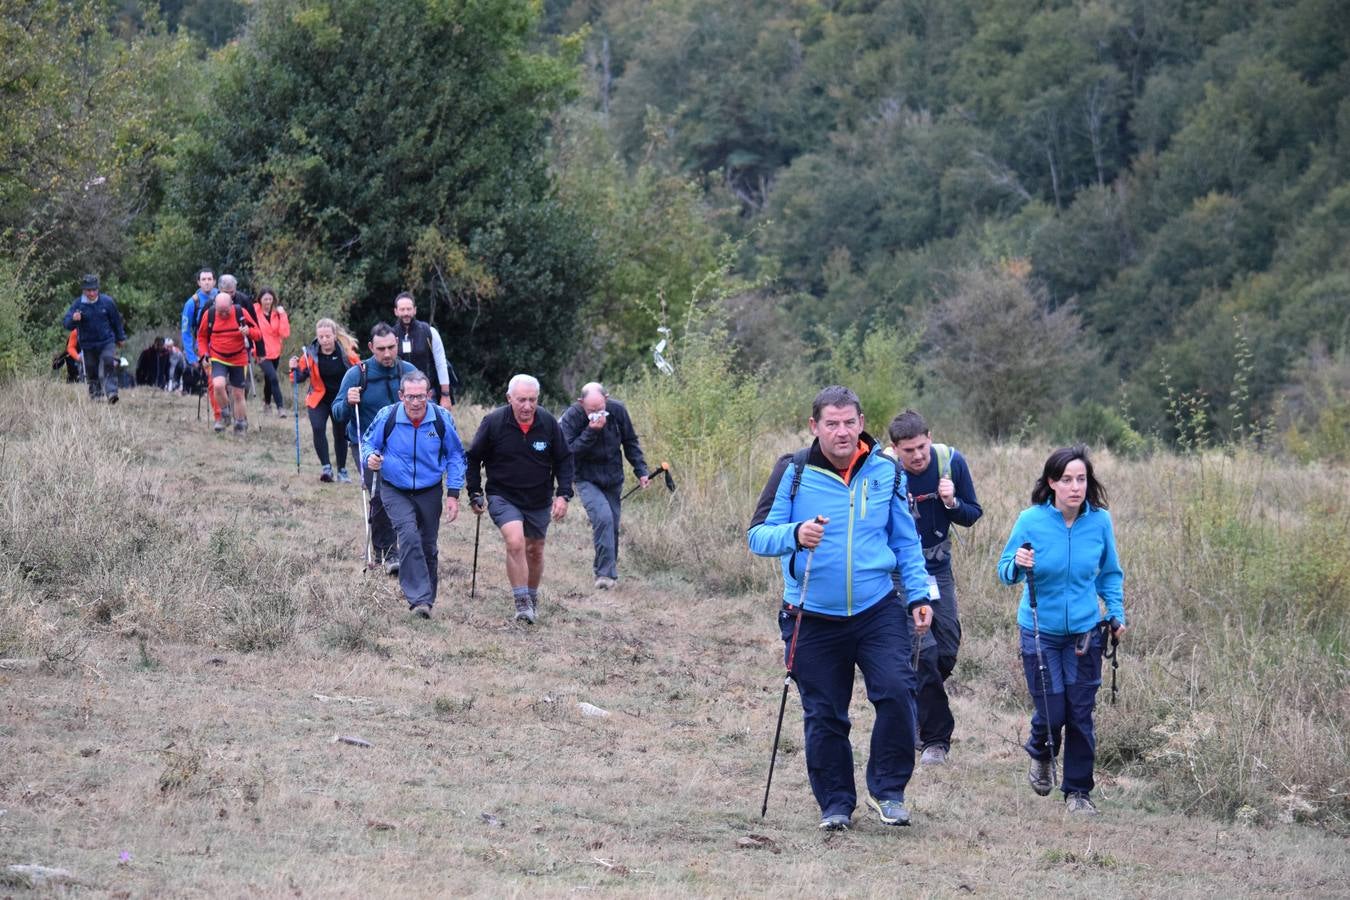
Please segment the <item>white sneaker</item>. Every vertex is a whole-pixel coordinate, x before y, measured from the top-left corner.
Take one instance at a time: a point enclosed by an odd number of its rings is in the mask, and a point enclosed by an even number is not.
[[[609,590],[615,588],[618,580],[604,576],[600,576],[595,579],[594,588],[598,590]]]

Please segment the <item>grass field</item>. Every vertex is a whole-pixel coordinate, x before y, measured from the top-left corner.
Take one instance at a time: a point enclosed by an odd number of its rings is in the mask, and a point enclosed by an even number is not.
[[[967,641],[951,688],[959,724],[950,767],[918,770],[909,791],[915,827],[887,829],[859,811],[852,832],[824,837],[804,776],[799,705],[792,699],[767,820],[758,815],[782,678],[771,563],[740,554],[733,538],[750,512],[738,496],[683,480],[674,499],[654,490],[631,501],[619,591],[591,591],[589,532],[579,503],[551,533],[539,626],[512,624],[498,536],[484,527],[476,601],[468,600],[473,517],[442,528],[441,596],[431,622],[410,619],[391,578],[361,574],[361,497],[355,486],[321,485],[303,422],[303,472],[295,473],[292,421],[255,417],[247,441],[215,436],[195,421],[195,400],[133,390],[118,407],[92,406],[68,386],[22,382],[0,397],[0,895],[21,895],[40,877],[7,870],[18,863],[65,870],[37,890],[112,896],[728,895],[906,895],[1345,896],[1350,893],[1350,844],[1347,840],[1346,475],[1245,457],[1156,462],[1099,461],[1112,494],[1134,628],[1123,654],[1121,705],[1099,707],[1101,817],[1075,822],[1026,787],[1020,741],[1029,707],[1013,650],[1014,594],[994,582],[993,563],[1045,449],[969,448],[986,516],[956,549]],[[741,567],[756,590],[730,594],[708,586],[736,582],[736,571],[690,571],[670,548],[718,544],[705,567]],[[872,718],[858,685],[855,742],[863,751]],[[459,429],[469,437],[479,414],[466,410]],[[609,711],[607,718],[582,715],[581,702]]]

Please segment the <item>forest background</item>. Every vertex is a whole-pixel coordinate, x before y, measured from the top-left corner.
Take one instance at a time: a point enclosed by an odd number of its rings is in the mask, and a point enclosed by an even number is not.
[[[272,285],[306,334],[313,319],[330,314],[365,332],[406,288],[445,336],[460,374],[480,396],[495,396],[513,371],[536,372],[557,401],[591,378],[633,383],[658,377],[650,351],[663,336],[676,379],[707,369],[760,399],[765,425],[796,422],[799,404],[780,401],[823,381],[848,380],[889,415],[898,402],[922,402],[953,434],[1085,440],[1126,452],[1254,439],[1306,459],[1346,460],[1350,410],[1350,23],[1333,0],[831,2],[678,0],[389,0],[2,1],[5,55],[0,76],[0,367],[11,375],[40,366],[61,344],[59,318],[83,271],[98,272],[137,332],[172,333],[198,265],[239,274],[247,290]]]

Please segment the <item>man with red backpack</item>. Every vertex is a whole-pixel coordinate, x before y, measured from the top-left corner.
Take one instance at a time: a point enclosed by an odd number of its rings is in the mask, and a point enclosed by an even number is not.
[[[232,294],[221,291],[216,296],[210,309],[203,314],[197,330],[197,346],[204,362],[210,369],[210,387],[220,411],[213,424],[215,432],[221,432],[233,421],[235,435],[244,435],[248,429],[244,394],[245,368],[248,362],[248,336],[250,328],[256,328],[256,324],[244,308],[233,301]]]

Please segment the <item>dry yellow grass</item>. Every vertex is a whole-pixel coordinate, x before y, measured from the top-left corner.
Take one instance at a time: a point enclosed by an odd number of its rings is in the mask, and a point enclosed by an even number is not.
[[[1167,810],[1145,778],[1103,776],[1100,819],[1075,823],[1023,785],[1024,757],[1015,745],[1027,706],[1010,648],[1012,597],[992,585],[992,564],[1039,454],[1014,449],[972,453],[988,513],[957,552],[970,638],[955,687],[959,734],[950,768],[918,771],[910,789],[917,826],[890,830],[859,814],[854,832],[820,836],[800,754],[800,713],[791,702],[768,821],[757,816],[782,671],[772,595],[712,593],[679,570],[644,575],[629,552],[618,592],[591,592],[589,533],[579,504],[550,536],[541,625],[531,629],[510,623],[498,537],[484,528],[477,601],[467,600],[473,519],[442,528],[442,593],[432,622],[411,621],[387,579],[360,574],[360,497],[354,487],[318,484],[306,433],[304,474],[295,475],[291,423],[269,420],[244,442],[212,436],[194,422],[194,401],[134,391],[116,408],[91,407],[65,386],[27,384],[2,397],[0,557],[0,886],[21,886],[3,867],[28,862],[69,870],[68,892],[124,896],[243,895],[403,896],[601,893],[649,895],[1024,895],[1046,891],[1180,897],[1271,893],[1335,896],[1350,892],[1347,841],[1328,831],[1264,820],[1242,824]],[[1170,623],[1160,595],[1138,597],[1140,651],[1160,660]],[[635,531],[663,522],[696,543],[701,535],[655,492],[630,505]],[[1116,491],[1122,543],[1128,549],[1150,504],[1166,500],[1165,483],[1137,502]],[[1152,669],[1126,659],[1125,704],[1155,697]],[[1102,732],[1126,725],[1128,708],[1103,712]],[[872,718],[859,690],[855,722],[865,736]],[[582,716],[581,701],[610,710],[608,719]],[[1122,464],[1105,463],[1113,488],[1126,480]],[[359,735],[371,748],[332,742],[334,735]]]

